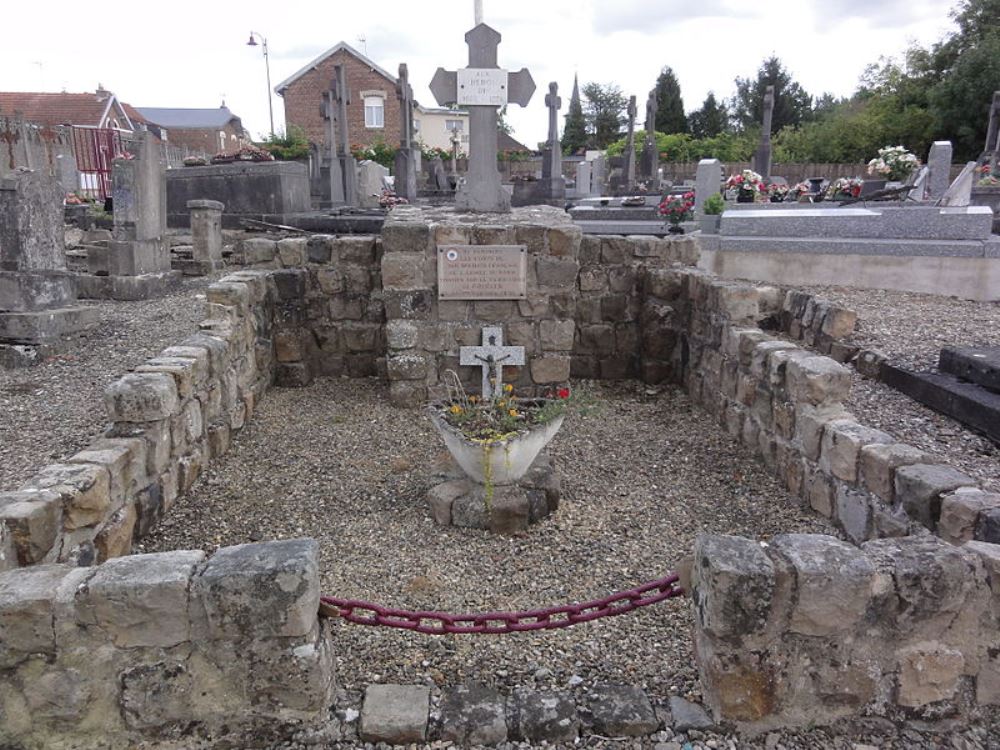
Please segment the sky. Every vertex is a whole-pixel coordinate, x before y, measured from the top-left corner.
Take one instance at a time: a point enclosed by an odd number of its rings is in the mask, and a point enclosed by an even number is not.
[[[473,25],[473,0],[442,0],[362,2],[285,0],[281,3],[244,0],[237,4],[175,0],[167,5],[127,6],[94,13],[66,0],[50,0],[42,6],[13,2],[3,10],[6,26],[24,31],[5,35],[0,48],[0,91],[95,91],[99,83],[136,107],[217,107],[224,101],[256,138],[269,131],[266,73],[261,47],[246,46],[251,30],[267,38],[272,88],[342,40],[393,73],[406,61],[418,103],[436,106],[428,86],[437,66],[453,70],[468,64],[464,35]],[[662,67],[671,66],[679,80],[686,111],[697,109],[711,89],[719,99],[733,95],[735,77],[753,77],[765,58],[775,53],[809,94],[851,95],[865,66],[883,56],[899,55],[910,43],[931,44],[953,31],[948,12],[956,0],[484,0],[485,21],[504,35],[499,50],[499,65],[510,70],[530,69],[538,88],[528,107],[510,106],[508,118],[518,139],[532,147],[546,138],[548,118],[543,99],[550,81],[558,82],[565,115],[575,73],[581,82],[617,83],[627,95],[637,95],[642,121],[644,101]],[[284,130],[283,99],[272,93],[275,130]],[[41,11],[46,17],[43,24],[31,17]]]

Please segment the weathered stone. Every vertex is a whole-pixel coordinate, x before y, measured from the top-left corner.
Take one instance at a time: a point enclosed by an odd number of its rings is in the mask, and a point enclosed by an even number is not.
[[[900,650],[897,655],[900,663],[900,668],[897,700],[901,705],[915,708],[952,698],[957,690],[959,678],[965,665],[964,657],[961,653],[937,643],[920,643]]]
[[[717,638],[736,641],[764,630],[770,613],[771,601],[775,588],[775,566],[758,543],[738,537],[703,535],[696,540],[692,573],[693,597],[695,604],[698,626],[707,633]]]
[[[715,724],[704,708],[678,696],[671,696],[669,702],[670,711],[673,722],[672,728],[676,732],[688,732],[692,730],[704,731],[714,728]]]
[[[851,378],[850,370],[844,366],[827,357],[814,356],[800,359],[793,359],[788,362],[786,374],[788,389],[793,398],[815,405],[841,402],[847,398],[850,392]]]
[[[472,490],[470,482],[464,479],[457,479],[434,486],[428,492],[427,497],[433,519],[440,525],[450,525],[452,521],[452,505],[456,499],[466,494]]]
[[[864,493],[842,484],[837,483],[835,495],[835,516],[848,539],[853,543],[858,544],[872,537],[872,504],[870,498]]]
[[[871,563],[858,548],[840,541],[833,537],[815,534],[790,534],[774,537],[772,548],[789,560],[795,572],[796,598],[789,625],[790,631],[811,636],[827,636],[851,630],[864,615],[871,595],[871,589],[875,571]]]
[[[573,743],[579,735],[580,723],[576,707],[569,695],[561,693],[537,691],[521,688],[516,688],[508,701],[509,729],[511,739],[517,741],[564,743]]]
[[[391,320],[386,323],[386,340],[387,344],[390,349],[410,349],[417,345],[419,330],[416,324],[410,321],[402,320]]]
[[[177,413],[180,405],[175,380],[170,376],[165,374],[149,373],[147,374],[130,374],[124,376],[108,387],[105,393],[105,401],[111,420],[116,421],[142,423],[165,419]]]
[[[975,539],[980,541],[997,544],[1000,544],[1000,509],[984,510],[980,515],[977,524],[975,532]]]
[[[92,525],[102,520],[111,506],[110,481],[109,473],[104,467],[92,464],[53,464],[45,467],[36,475],[24,489],[47,489],[59,493],[63,502],[63,525],[65,529],[70,530]]]
[[[836,477],[848,482],[856,482],[858,475],[858,462],[861,450],[864,446],[878,443],[887,444],[894,442],[892,436],[847,419],[840,419],[827,422],[823,434],[820,461],[821,468]]]
[[[375,260],[376,244],[376,237],[368,235],[342,236],[337,238],[335,242],[339,260],[343,263],[354,263],[367,266],[373,264]]]
[[[430,690],[426,686],[382,685],[375,684],[367,687],[361,712],[359,735],[361,740],[367,742],[383,742],[395,745],[424,742],[426,738],[429,710]]]
[[[895,499],[894,482],[896,468],[902,466],[919,463],[926,463],[928,459],[927,454],[909,445],[897,443],[883,444],[864,445],[861,450],[860,465],[860,476],[865,488],[887,503],[893,503]]]
[[[192,694],[194,687],[194,678],[185,664],[178,662],[162,662],[133,666],[121,673],[121,700],[122,714],[128,727],[139,730],[157,729],[173,724],[189,723],[192,711]]]
[[[423,354],[415,351],[405,351],[389,355],[387,359],[387,369],[388,377],[392,380],[423,380],[427,375],[429,364],[427,357]]]
[[[936,530],[941,510],[941,497],[963,486],[975,486],[975,480],[950,466],[933,464],[914,464],[900,467],[895,471],[894,484],[896,498],[911,518],[932,530]]]
[[[410,253],[395,253],[383,255],[381,265],[383,288],[390,290],[402,290],[419,289],[424,287],[424,260],[423,256]]]
[[[301,333],[297,330],[293,331],[280,331],[275,333],[273,337],[275,356],[276,361],[282,363],[289,363],[301,361],[305,358],[305,348]]]
[[[494,745],[506,741],[507,735],[504,698],[497,690],[484,685],[463,685],[444,691],[440,708],[441,724],[441,738],[446,741],[454,742],[460,745]]]
[[[811,461],[819,460],[823,443],[824,431],[832,421],[850,419],[850,415],[838,405],[819,407],[803,404],[797,404],[795,412],[795,440],[801,446],[803,455]]]
[[[574,338],[576,326],[573,320],[543,320],[539,325],[539,331],[541,347],[545,351],[567,352],[573,349]]]
[[[823,334],[835,339],[842,339],[848,337],[853,333],[857,320],[857,312],[840,307],[830,306],[823,317],[820,329]]]
[[[112,558],[119,557],[130,554],[137,517],[136,505],[129,503],[118,511],[108,520],[94,539],[94,543],[97,550],[97,563],[102,563]]]
[[[942,501],[938,532],[941,538],[953,544],[960,545],[974,538],[980,515],[991,510],[1000,510],[1000,494],[989,494],[974,488],[960,488],[954,492],[943,497]]]
[[[167,374],[174,378],[179,398],[182,402],[193,394],[194,390],[207,375],[207,369],[198,360],[190,358],[176,358],[160,356],[149,360],[144,364],[135,369],[135,373],[162,373]]]
[[[599,685],[592,690],[589,697],[589,705],[593,716],[594,730],[602,735],[639,737],[651,734],[657,730],[659,723],[648,696],[638,687],[631,686]]]
[[[541,357],[535,357],[531,359],[530,366],[532,381],[537,384],[555,384],[569,381],[571,360],[570,356],[548,355]]]
[[[280,239],[276,246],[278,256],[282,266],[287,268],[294,267],[300,267],[304,265],[306,261],[309,238],[299,237]]]
[[[31,654],[54,654],[56,649],[55,636],[53,628],[53,609],[57,588],[70,569],[64,566],[44,565],[21,570],[14,570],[0,574],[0,668],[12,667],[28,658]]]
[[[16,492],[0,493],[0,521],[9,537],[16,558],[15,563],[22,566],[32,565],[40,562],[45,558],[56,543],[62,526],[63,498],[59,493],[51,490],[25,490]]]
[[[566,260],[554,257],[542,256],[536,258],[536,268],[538,283],[541,286],[565,289],[571,289],[575,287],[580,267],[578,262],[574,260]]]

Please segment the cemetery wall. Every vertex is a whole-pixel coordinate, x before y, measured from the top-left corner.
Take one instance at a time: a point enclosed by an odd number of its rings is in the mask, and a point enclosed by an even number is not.
[[[59,180],[65,192],[74,192],[80,188],[71,130],[68,126],[49,127],[23,121],[17,118],[0,116],[0,132],[5,134],[0,147],[0,179],[21,168],[42,171]]]
[[[329,711],[333,686],[333,655],[320,627],[318,545],[314,540],[291,540],[222,548],[209,557],[202,551],[181,551],[122,557],[95,567],[48,565],[0,574],[0,746],[15,748],[117,748],[145,746],[152,740],[179,747],[203,747],[201,740],[210,740],[212,747],[260,747],[277,743],[307,722],[322,719]]]

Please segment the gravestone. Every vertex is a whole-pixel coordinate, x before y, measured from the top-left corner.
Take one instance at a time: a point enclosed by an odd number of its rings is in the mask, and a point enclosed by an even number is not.
[[[645,182],[655,191],[659,189],[659,156],[656,144],[655,133],[655,120],[658,103],[656,88],[650,91],[646,106],[645,136],[640,166],[640,179]]]
[[[359,205],[357,181],[356,161],[351,153],[347,106],[351,103],[350,92],[346,77],[346,67],[342,65],[334,65],[334,78],[331,90],[331,100],[334,106],[337,136],[337,156],[340,160],[344,183],[344,202],[351,207]]]
[[[711,195],[719,193],[722,182],[723,170],[721,162],[716,159],[702,159],[698,165],[696,174],[695,195],[695,213],[701,216],[705,200]]]
[[[482,367],[482,398],[487,401],[493,398],[494,393],[503,393],[503,367],[508,366],[523,366],[525,362],[525,348],[520,346],[504,346],[503,341],[503,333],[501,327],[485,327],[482,332],[482,346],[460,347],[460,365]]]
[[[624,191],[629,192],[635,188],[636,168],[635,145],[635,123],[637,112],[636,98],[633,94],[630,98],[627,111],[628,117],[628,133],[626,143],[624,174],[623,175],[623,187]]]
[[[952,183],[940,200],[940,206],[959,207],[966,207],[970,205],[971,195],[976,173],[977,162],[969,162],[958,176]]]
[[[445,169],[443,159],[438,155],[433,158],[430,164],[428,185],[430,190],[438,192],[450,192],[452,188]]]
[[[212,200],[191,200],[186,205],[191,211],[190,230],[191,228],[193,256],[187,275],[206,275],[223,267],[222,249],[223,245],[222,230],[222,215],[225,204]]]
[[[481,22],[464,36],[469,48],[469,67],[456,71],[437,70],[429,87],[442,107],[454,102],[469,110],[470,130],[469,165],[467,178],[460,184],[456,199],[457,208],[464,210],[503,213],[510,212],[510,194],[503,188],[497,167],[498,135],[497,110],[510,102],[526,106],[535,90],[535,83],[526,68],[513,74],[498,67],[497,49],[502,37],[498,32]]]
[[[545,104],[549,112],[549,121],[548,142],[543,165],[544,198],[557,205],[564,203],[566,195],[565,182],[562,172],[562,147],[559,139],[558,124],[558,112],[561,108],[562,101],[558,94],[558,85],[555,81],[549,84],[549,92],[545,98]]]
[[[768,181],[770,177],[772,153],[771,133],[775,100],[775,88],[772,84],[766,88],[763,104],[763,118],[760,142],[754,157],[754,170],[760,174],[764,180]]]
[[[927,200],[936,201],[943,197],[949,186],[951,164],[953,153],[953,147],[951,141],[935,141],[931,147],[928,158],[929,174],[927,188]]]
[[[592,186],[592,166],[591,162],[584,161],[577,165],[575,189],[575,197],[579,198],[590,197],[594,194]]]
[[[18,366],[36,361],[38,352],[31,347],[51,344],[62,336],[80,331],[97,323],[97,309],[75,306],[76,294],[73,275],[66,271],[64,250],[63,206],[64,189],[58,180],[41,172],[16,172],[0,180],[0,364]]]
[[[375,208],[379,206],[383,190],[387,184],[386,180],[389,176],[389,170],[377,162],[369,160],[362,160],[358,166],[358,187],[360,206],[364,208]]]
[[[396,91],[400,106],[401,117],[400,146],[395,157],[395,194],[411,202],[415,201],[417,194],[417,166],[414,154],[419,151],[419,146],[414,146],[413,111],[413,91],[408,78],[408,69],[405,63],[399,65],[399,77],[397,82]]]
[[[333,206],[340,206],[345,205],[344,178],[342,161],[338,153],[337,138],[337,119],[336,106],[334,100],[335,82],[331,82],[330,90],[322,93],[321,114],[324,120],[325,134],[325,143],[320,157],[321,161],[322,197],[321,207],[325,207],[323,203]]]
[[[602,151],[599,155],[590,162],[592,171],[591,178],[591,195],[599,196],[604,194],[604,190],[608,176],[608,168],[607,157]]]

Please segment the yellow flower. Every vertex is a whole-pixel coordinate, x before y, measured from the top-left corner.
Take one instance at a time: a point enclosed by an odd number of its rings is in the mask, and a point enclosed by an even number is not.
[[[513,385],[511,384],[505,384],[504,387],[504,391],[507,393],[511,393],[513,390]]]
[[[502,409],[506,407],[508,402],[504,399],[502,399],[498,401],[498,407]]]
[[[519,412],[515,409],[509,409],[508,414],[512,417],[517,417]]]
[[[457,404],[450,406],[450,412],[456,415],[461,414],[463,411],[462,407]]]
[[[479,397],[474,395],[469,397],[469,401],[473,404],[478,403]]]

